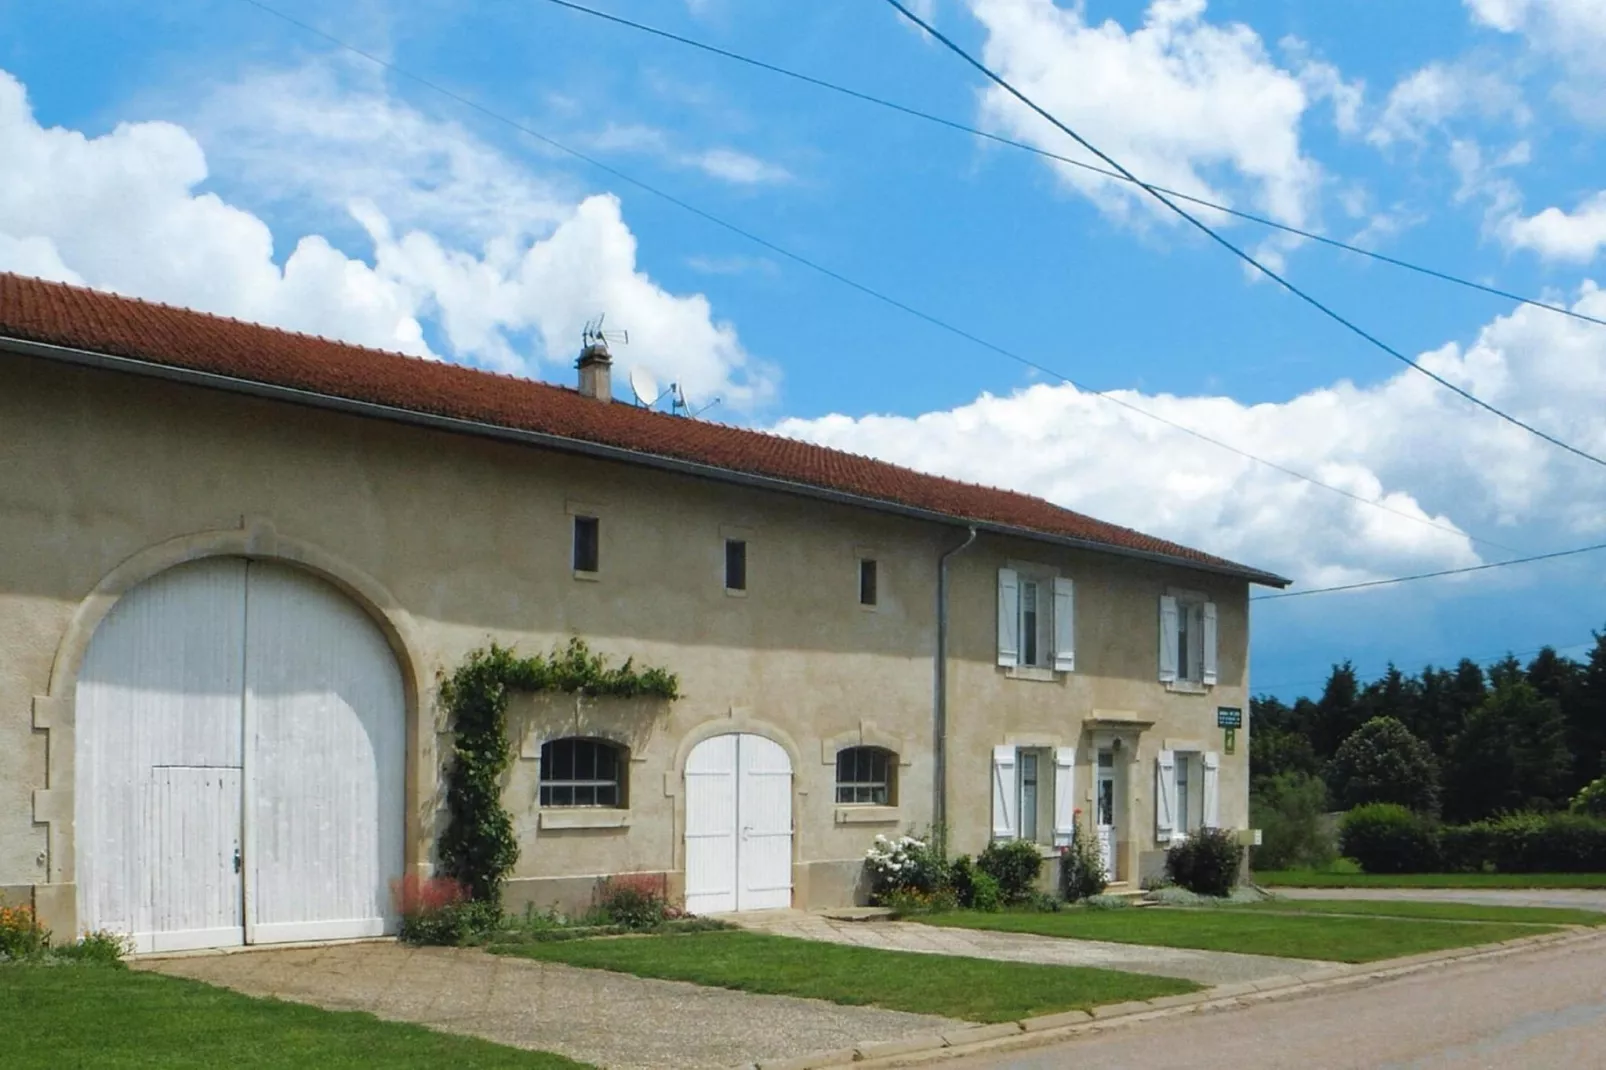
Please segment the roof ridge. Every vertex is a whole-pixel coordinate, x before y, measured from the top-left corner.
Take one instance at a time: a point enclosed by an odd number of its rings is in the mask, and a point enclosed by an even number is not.
[[[425,413],[770,479],[944,516],[963,523],[983,523],[1026,536],[1063,538],[1116,551],[1135,552],[1266,582],[1287,583],[1267,573],[1059,505],[1038,495],[922,470],[764,428],[693,418],[623,401],[602,404],[585,397],[575,387],[503,371],[364,345],[100,289],[0,272],[0,337],[97,353],[408,412]]]

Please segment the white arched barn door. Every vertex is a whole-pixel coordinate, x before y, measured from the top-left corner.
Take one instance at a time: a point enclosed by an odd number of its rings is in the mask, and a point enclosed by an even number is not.
[[[686,910],[698,914],[782,908],[791,906],[792,814],[792,768],[785,750],[772,740],[752,734],[725,734],[708,739],[695,746],[686,761]]]
[[[400,669],[374,621],[327,583],[288,567],[223,557],[184,565],[156,577],[123,596],[99,626],[84,659],[76,693],[76,856],[80,928],[128,932],[143,951],[381,934],[392,927],[388,885],[403,869],[404,695]]]

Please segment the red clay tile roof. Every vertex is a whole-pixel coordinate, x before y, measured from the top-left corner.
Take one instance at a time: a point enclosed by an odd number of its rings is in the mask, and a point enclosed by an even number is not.
[[[600,404],[571,389],[346,344],[86,289],[0,272],[0,337],[87,351],[426,414],[462,419],[608,446],[829,490],[973,521],[1146,553],[1283,586],[1278,577],[1158,538],[1082,515],[1030,496],[915,472],[895,465],[775,435],[650,411],[626,404]]]

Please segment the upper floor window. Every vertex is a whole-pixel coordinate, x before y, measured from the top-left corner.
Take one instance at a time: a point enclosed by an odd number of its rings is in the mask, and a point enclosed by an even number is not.
[[[876,559],[862,558],[859,561],[859,601],[862,606],[872,607],[878,605],[878,567]]]
[[[576,572],[593,573],[599,571],[599,523],[598,518],[578,515],[573,518],[573,568]]]
[[[1200,596],[1180,595],[1166,595],[1161,598],[1160,625],[1160,654],[1159,675],[1162,682],[1213,685],[1217,682],[1217,606]]]
[[[860,746],[841,749],[837,755],[836,800],[837,804],[863,804],[887,806],[894,805],[897,756],[885,748]]]
[[[624,805],[625,791],[623,772],[626,767],[624,747],[602,740],[579,738],[567,738],[547,741],[541,748],[539,805],[543,807],[620,807]]]
[[[1004,568],[999,570],[998,591],[998,664],[1007,667],[1030,667],[1068,671],[1074,671],[1074,602],[1072,580],[1046,572]]]
[[[725,539],[725,589],[733,591],[745,591],[747,587],[747,544],[745,540],[737,539]]]

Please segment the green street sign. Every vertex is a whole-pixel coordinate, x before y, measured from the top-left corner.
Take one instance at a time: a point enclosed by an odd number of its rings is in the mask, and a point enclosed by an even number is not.
[[[1218,707],[1217,714],[1217,724],[1219,728],[1228,729],[1242,728],[1242,708]]]

